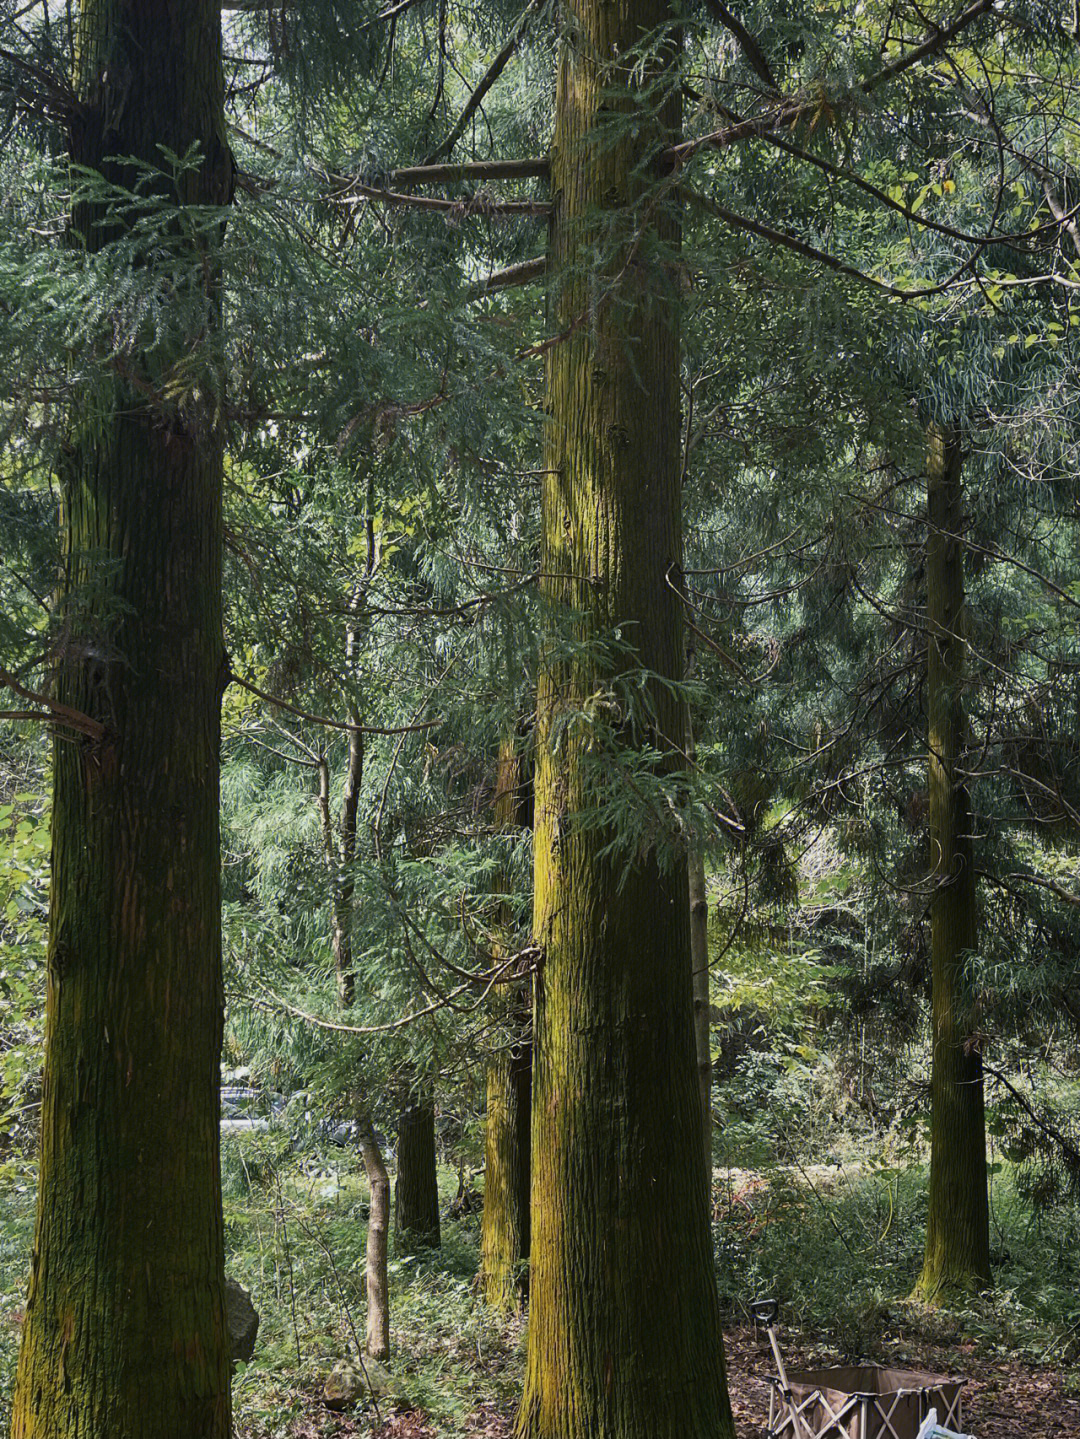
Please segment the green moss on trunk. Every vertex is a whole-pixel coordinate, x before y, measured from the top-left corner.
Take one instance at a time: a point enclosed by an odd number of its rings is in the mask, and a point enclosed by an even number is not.
[[[527,1270],[530,1242],[530,1149],[532,1050],[528,996],[519,992],[498,1001],[504,1009],[507,1026],[513,1036],[510,1046],[500,1049],[488,1065],[486,1093],[484,1194],[481,1242],[481,1285],[485,1302],[496,1311],[511,1312],[520,1308],[527,1292]]]
[[[965,974],[965,959],[977,946],[976,890],[970,805],[965,781],[959,771],[967,736],[963,703],[964,647],[963,507],[961,453],[957,435],[934,424],[929,434],[927,575],[928,623],[927,701],[929,724],[928,784],[931,855],[935,887],[931,910],[932,952],[932,1146],[925,1258],[915,1294],[931,1303],[984,1287],[990,1282],[988,1206],[983,1071],[975,1006]]]
[[[507,986],[498,986],[493,1007],[505,1026],[506,1038],[489,1062],[486,1087],[484,1189],[481,1243],[481,1290],[488,1306],[506,1314],[521,1308],[526,1296],[530,1234],[532,1038],[531,1029],[531,991],[517,978]],[[533,811],[532,771],[519,736],[510,736],[500,745],[493,816],[498,827],[507,830],[532,827]],[[502,904],[500,918],[501,926],[508,937],[513,921],[507,904]]]
[[[673,17],[660,0],[578,0],[563,35],[552,158],[554,331],[564,337],[548,351],[548,423],[543,494],[542,584],[553,617],[576,627],[577,646],[549,640],[543,652],[538,695],[534,932],[544,954],[535,1005],[532,1244],[528,1365],[517,1433],[527,1439],[728,1439],[733,1430],[726,1389],[706,1196],[701,1106],[695,1071],[686,863],[663,865],[654,850],[611,848],[611,833],[573,820],[590,805],[591,730],[570,718],[606,691],[618,665],[635,665],[673,682],[683,678],[682,616],[668,576],[681,560],[677,291],[678,219],[668,196],[658,193],[655,157],[678,128],[674,42],[638,66],[637,45]],[[652,682],[643,718],[616,723],[607,743],[682,750],[684,708],[668,683]],[[617,631],[625,648],[618,659],[593,642]],[[669,99],[658,105],[657,84],[667,80]]]
[[[56,694],[106,727],[101,743],[64,736],[56,743],[47,1019],[38,1218],[14,1405],[13,1439],[225,1439],[230,1430],[229,1343],[226,1329],[219,1168],[219,1061],[223,1008],[220,943],[218,804],[219,711],[224,665],[221,610],[222,441],[209,407],[192,398],[168,404],[149,398],[188,346],[184,336],[172,351],[125,356],[109,408],[78,416],[63,478],[64,513],[63,642],[56,659]],[[160,145],[182,154],[198,141],[204,159],[163,202],[226,202],[232,174],[223,136],[219,9],[207,0],[82,0],[79,24],[79,108],[72,121],[72,158],[122,183],[132,177],[105,157],[119,154],[161,165]],[[84,206],[74,217],[75,240],[95,250],[117,235]],[[217,314],[213,259],[200,249],[189,269],[203,288],[203,319]]]

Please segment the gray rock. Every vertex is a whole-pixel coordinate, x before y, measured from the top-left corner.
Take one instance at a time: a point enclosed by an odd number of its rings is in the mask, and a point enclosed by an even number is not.
[[[232,1362],[248,1362],[253,1355],[260,1318],[252,1303],[250,1295],[234,1279],[226,1278],[226,1293],[227,1325],[230,1338]]]
[[[378,1361],[365,1355],[362,1366],[356,1359],[348,1358],[337,1361],[324,1383],[323,1402],[331,1409],[342,1410],[369,1399],[374,1395],[375,1399],[389,1397],[393,1393],[391,1377],[385,1367]]]

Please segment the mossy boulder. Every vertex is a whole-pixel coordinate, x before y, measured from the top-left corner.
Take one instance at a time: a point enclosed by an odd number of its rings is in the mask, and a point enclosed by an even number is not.
[[[391,1377],[386,1369],[379,1361],[366,1356],[361,1361],[348,1357],[336,1362],[324,1384],[323,1401],[331,1409],[342,1410],[369,1399],[395,1398]]]

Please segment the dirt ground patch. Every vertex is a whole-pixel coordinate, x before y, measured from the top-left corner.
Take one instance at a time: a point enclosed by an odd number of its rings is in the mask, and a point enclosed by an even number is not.
[[[963,1428],[977,1439],[1077,1439],[1080,1434],[1080,1399],[1065,1394],[1060,1370],[1030,1367],[1014,1361],[979,1356],[973,1351],[958,1359],[955,1350],[944,1351],[935,1346],[919,1346],[908,1339],[897,1343],[898,1352],[887,1356],[891,1364],[965,1378]],[[748,1328],[729,1330],[725,1335],[729,1385],[738,1439],[766,1439],[769,1396],[768,1378],[775,1370],[765,1331]],[[840,1363],[835,1353],[786,1340],[783,1347],[786,1361],[791,1369],[824,1367]]]
[[[977,1439],[1080,1439],[1080,1399],[1065,1393],[1062,1372],[1028,1365],[928,1343],[917,1344],[909,1336],[896,1341],[892,1352],[877,1357],[893,1365],[966,1378],[963,1428]],[[729,1387],[738,1439],[766,1439],[771,1375],[775,1368],[765,1331],[748,1326],[729,1329],[725,1334]],[[514,1409],[484,1402],[466,1421],[460,1439],[512,1439]],[[436,1432],[419,1410],[387,1413],[372,1439],[433,1439]],[[841,1363],[835,1351],[785,1336],[783,1350],[791,1369],[827,1367]],[[366,1422],[339,1417],[333,1421],[323,1410],[307,1428],[303,1422],[293,1431],[298,1438],[369,1434]]]

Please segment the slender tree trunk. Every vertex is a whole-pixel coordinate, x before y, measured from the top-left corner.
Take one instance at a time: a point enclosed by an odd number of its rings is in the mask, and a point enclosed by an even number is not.
[[[481,1245],[481,1283],[484,1299],[491,1308],[507,1314],[521,1308],[527,1295],[527,1269],[530,1246],[530,1154],[532,1055],[530,1006],[527,994],[518,991],[507,999],[507,1026],[513,1036],[510,1047],[497,1054],[488,1066],[485,1126],[485,1166]]]
[[[441,1241],[435,1141],[434,1106],[430,1090],[425,1088],[418,1093],[414,1093],[400,1115],[398,1133],[397,1180],[395,1191],[395,1227],[397,1252],[404,1254],[414,1253],[418,1248],[437,1248]]]
[[[56,694],[103,725],[101,741],[65,738],[55,746],[52,869],[43,1114],[37,1226],[14,1404],[13,1439],[225,1439],[231,1427],[219,1169],[220,1057],[223,1008],[220,929],[218,799],[219,714],[225,665],[221,608],[222,439],[210,401],[168,388],[219,320],[216,265],[207,240],[184,245],[177,230],[170,268],[172,294],[194,316],[181,337],[121,358],[110,406],[77,416],[63,476],[63,638],[56,660]],[[78,105],[71,122],[72,159],[126,185],[133,174],[105,157],[131,156],[160,167],[162,146],[181,156],[200,146],[198,167],[155,184],[163,204],[226,204],[231,191],[231,162],[224,140],[219,6],[209,0],[81,0],[78,38]],[[77,242],[94,251],[118,236],[121,221],[100,225],[101,208],[80,205],[72,222]]]
[[[681,613],[669,576],[681,561],[676,215],[651,163],[678,127],[676,40],[638,67],[636,46],[673,17],[661,0],[576,0],[563,38],[552,154],[554,331],[563,338],[548,351],[548,424],[542,496],[542,585],[550,620],[563,633],[543,646],[538,698],[534,935],[542,951],[535,1012],[532,1247],[527,1375],[517,1431],[525,1439],[729,1439],[733,1431],[726,1387],[707,1207],[700,1099],[695,1076],[687,869],[641,844],[614,847],[610,830],[574,819],[594,804],[592,784],[606,746],[667,752],[674,767],[684,739],[684,706],[669,684],[684,677]],[[629,715],[616,675],[631,667],[659,677]],[[659,105],[655,84],[669,80],[671,99]]]
[[[349,731],[345,785],[339,821],[335,829],[330,800],[330,769],[325,753],[318,758],[319,795],[318,800],[322,830],[324,859],[330,884],[332,949],[339,1000],[343,1008],[350,1008],[355,996],[355,979],[352,950],[352,906],[355,887],[354,872],[356,845],[357,812],[362,783],[365,757],[362,730]],[[360,725],[359,711],[354,707],[349,707],[349,723]]]
[[[713,1072],[711,1049],[709,944],[708,935],[708,907],[704,855],[698,844],[691,844],[688,854],[691,959],[696,1061],[704,1131],[707,1177],[707,1194],[711,1211],[712,1167],[712,1112],[711,1101]],[[696,760],[696,747],[692,723],[688,715],[686,729],[686,753],[692,766]]]
[[[348,722],[354,727],[348,732],[345,776],[340,813],[335,825],[332,809],[329,760],[324,752],[314,756],[319,780],[318,800],[325,864],[330,885],[332,949],[339,1003],[347,1010],[355,999],[355,972],[352,940],[358,810],[364,775],[365,752],[360,709],[354,699],[347,706]],[[357,1105],[358,1138],[369,1187],[369,1219],[366,1243],[366,1275],[367,1313],[365,1348],[373,1358],[386,1359],[390,1350],[388,1264],[390,1183],[369,1110],[359,1099]],[[373,479],[369,470],[365,487],[366,559],[364,569],[354,585],[348,604],[351,618],[346,637],[346,667],[349,680],[354,679],[360,644],[359,620],[369,587],[379,564],[379,547],[374,527]]]
[[[531,995],[518,980],[497,994],[496,1006],[505,1022],[506,1041],[488,1064],[485,1127],[485,1168],[481,1247],[481,1288],[489,1307],[505,1313],[521,1308],[527,1293],[527,1267],[530,1243],[530,1172],[532,1060]],[[494,806],[496,826],[508,830],[533,827],[532,772],[527,764],[517,737],[506,739],[500,748]],[[514,918],[503,904],[500,927],[510,934]]]
[[[704,857],[701,851],[694,846],[688,855],[692,980],[696,1060],[709,1184],[711,1190],[712,1130],[712,1111],[711,1104],[712,1074],[707,896]]]
[[[929,432],[927,577],[928,609],[929,820],[932,863],[936,886],[931,908],[932,952],[932,1104],[931,1163],[925,1259],[915,1293],[932,1302],[985,1286],[990,1281],[988,1208],[983,1073],[975,1005],[965,973],[965,959],[977,946],[976,889],[969,796],[960,772],[967,734],[963,703],[964,657],[964,583],[961,535],[964,525],[960,445],[955,432],[934,424]]]
[[[366,1280],[367,1310],[365,1344],[367,1354],[382,1361],[390,1356],[390,1341],[388,1267],[387,1260],[390,1205],[390,1181],[370,1116],[363,1110],[359,1117],[359,1140],[369,1187],[369,1217],[366,1248]]]

